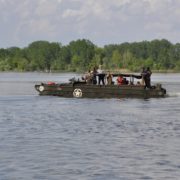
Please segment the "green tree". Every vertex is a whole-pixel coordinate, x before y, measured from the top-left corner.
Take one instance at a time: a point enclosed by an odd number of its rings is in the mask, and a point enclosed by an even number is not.
[[[118,49],[114,50],[112,55],[111,62],[111,67],[114,68],[122,68],[123,64],[123,60],[122,56],[118,50],[116,50]]]
[[[95,54],[95,47],[93,43],[88,40],[84,39],[83,40],[79,40],[70,42],[69,46],[68,46],[70,50],[71,56],[71,57],[78,56],[79,58],[80,64],[77,65],[77,69],[79,69],[86,70],[89,66],[89,65]]]
[[[112,68],[125,68],[134,71],[138,71],[143,66],[149,66],[153,69],[160,70],[165,70],[170,69],[179,71],[180,57],[180,43],[175,44],[171,44],[169,41],[164,39],[160,40],[156,39],[152,41],[146,41],[130,43],[114,44],[107,45],[102,48],[95,46],[91,41],[85,39],[81,39],[74,41],[70,42],[68,45],[64,46],[57,42],[39,41],[32,42],[28,47],[23,48],[15,47],[11,47],[6,49],[0,48],[0,71],[49,71],[54,70],[77,71],[85,71],[90,68],[103,64],[103,67],[107,69]]]

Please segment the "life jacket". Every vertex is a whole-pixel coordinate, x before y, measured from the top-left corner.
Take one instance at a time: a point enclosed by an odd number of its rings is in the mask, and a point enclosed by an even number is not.
[[[117,79],[117,83],[120,85],[124,84],[123,83],[123,77],[118,77]]]
[[[51,81],[46,84],[50,85],[55,85],[55,82],[51,82]]]

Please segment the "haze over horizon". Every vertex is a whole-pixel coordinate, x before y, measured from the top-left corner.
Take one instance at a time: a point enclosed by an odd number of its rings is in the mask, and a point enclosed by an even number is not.
[[[79,39],[87,39],[99,46],[103,46],[107,44],[117,44],[125,42],[130,42],[147,40],[148,41],[156,39],[166,39],[173,43],[177,43],[180,42],[180,0],[123,0],[74,0],[0,0],[0,21],[1,25],[0,32],[0,48],[6,48],[14,46],[21,47],[25,47],[33,41],[44,40],[52,42],[59,42],[64,45],[69,43],[71,41]]]

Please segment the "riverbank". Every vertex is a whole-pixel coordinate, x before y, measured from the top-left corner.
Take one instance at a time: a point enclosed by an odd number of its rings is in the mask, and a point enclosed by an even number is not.
[[[58,70],[44,71],[20,71],[14,70],[16,71],[0,71],[0,73],[22,73],[20,72],[25,73],[31,73],[35,72],[40,73],[84,73],[89,70],[81,71],[72,71],[60,70],[56,71]],[[132,71],[128,69],[104,69],[105,72],[118,73],[140,73],[140,71]],[[163,70],[155,70],[151,69],[152,72],[155,73],[180,73],[180,71],[176,70],[169,70],[171,69]]]

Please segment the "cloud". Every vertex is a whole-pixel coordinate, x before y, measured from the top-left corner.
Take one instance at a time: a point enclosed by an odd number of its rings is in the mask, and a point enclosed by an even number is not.
[[[165,38],[173,42],[176,42],[180,36],[180,21],[179,23],[180,15],[180,0],[110,0],[51,0],[0,0],[0,21],[1,25],[0,34],[0,47],[13,46],[11,45],[24,46],[33,41],[42,39],[52,41],[57,41],[65,44],[72,40],[75,40],[79,38],[86,38],[99,45],[102,45],[112,43],[119,43],[127,41],[134,41],[149,40],[157,38]]]
[[[35,10],[35,14],[39,17],[48,16],[48,15],[50,16],[56,13],[57,7],[57,3],[52,2],[54,1],[41,0],[37,5],[36,9]]]

